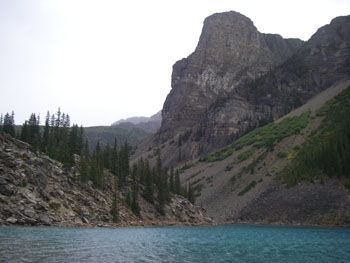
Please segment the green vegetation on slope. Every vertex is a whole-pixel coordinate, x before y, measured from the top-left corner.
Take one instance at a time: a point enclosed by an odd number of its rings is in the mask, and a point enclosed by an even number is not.
[[[284,118],[281,122],[274,122],[262,127],[256,129],[241,137],[233,143],[220,149],[220,150],[211,153],[205,157],[200,161],[213,162],[225,159],[233,154],[233,152],[241,149],[246,146],[252,145],[256,148],[260,148],[264,147],[268,150],[272,151],[275,145],[277,145],[282,139],[298,133],[307,126],[310,116],[311,112],[309,111],[300,115],[300,116]]]
[[[132,146],[133,146],[142,139],[150,135],[150,134],[138,128],[135,128],[130,130],[126,130],[118,127],[112,126],[98,126],[94,127],[90,127],[84,128],[85,138],[89,141],[89,145],[95,146],[99,139],[101,146],[105,146],[108,142],[111,146],[113,143],[116,137],[118,141],[122,145],[126,140]]]
[[[281,181],[287,185],[287,187],[291,187],[303,180],[312,181],[318,177],[322,182],[325,178],[340,177],[344,176],[350,179],[350,87],[334,98],[330,100],[318,111],[317,116],[324,117],[317,134],[311,140],[304,144],[292,162],[292,164],[287,166],[280,172],[279,177]]]

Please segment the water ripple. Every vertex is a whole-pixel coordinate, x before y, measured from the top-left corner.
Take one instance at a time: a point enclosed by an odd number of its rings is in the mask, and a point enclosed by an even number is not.
[[[228,226],[208,227],[143,227],[113,229],[95,228],[91,229],[85,228],[26,227],[0,227],[0,262],[63,262],[85,262],[111,263],[120,262],[142,262],[146,263],[155,262],[180,263],[205,262],[246,262],[250,263],[263,262],[281,262],[286,263],[305,262],[316,263],[349,262],[350,254],[350,229],[332,228],[290,227],[243,225],[232,225]]]

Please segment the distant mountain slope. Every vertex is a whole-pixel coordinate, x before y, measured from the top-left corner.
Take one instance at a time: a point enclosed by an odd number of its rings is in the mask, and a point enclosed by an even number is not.
[[[350,158],[350,154],[350,80],[340,82],[314,97],[307,103],[279,120],[248,133],[231,144],[199,160],[195,160],[183,166],[181,175],[182,185],[191,184],[197,195],[197,203],[205,208],[209,214],[221,223],[237,222],[303,224],[350,225],[350,201],[349,197],[350,183]],[[336,135],[343,126],[347,129],[347,135]],[[341,92],[335,99],[330,99]],[[334,166],[328,163],[334,161]],[[320,161],[323,157],[327,161]],[[322,149],[328,149],[326,153]]]
[[[152,133],[148,133],[144,130],[136,127],[132,127],[127,129],[125,128],[114,126],[97,126],[95,127],[90,127],[84,128],[85,136],[89,143],[91,149],[93,149],[96,144],[97,140],[99,140],[102,146],[106,146],[107,142],[112,146],[116,137],[117,138],[119,146],[123,144],[127,140],[130,145],[135,146],[139,141],[148,136]]]
[[[112,126],[118,127],[129,131],[133,129],[140,129],[146,132],[147,133],[153,134],[157,132],[161,125],[162,118],[161,113],[161,111],[160,111],[150,117],[131,117],[126,119],[122,119],[116,122],[111,125]]]
[[[126,119],[122,119],[117,121],[112,124],[111,125],[111,126],[115,126],[122,123],[127,123],[138,124],[146,122],[161,122],[162,117],[161,115],[161,111],[158,112],[150,117],[146,117],[142,116],[138,117],[131,117]]]

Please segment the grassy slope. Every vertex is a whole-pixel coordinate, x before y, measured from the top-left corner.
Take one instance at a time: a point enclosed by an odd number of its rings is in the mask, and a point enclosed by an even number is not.
[[[204,206],[212,217],[221,222],[228,222],[247,207],[252,202],[277,183],[275,179],[280,171],[296,157],[304,142],[309,141],[315,134],[322,124],[323,114],[315,114],[325,102],[350,85],[349,81],[335,86],[318,95],[303,106],[277,121],[249,133],[239,139],[232,144],[210,154],[198,162],[185,165],[182,176],[182,182],[186,184],[191,183],[197,191],[197,203]]]

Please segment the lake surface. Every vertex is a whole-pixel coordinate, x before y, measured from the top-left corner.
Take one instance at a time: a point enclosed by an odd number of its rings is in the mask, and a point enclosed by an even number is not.
[[[254,225],[225,225],[227,226],[203,227],[137,227],[110,229],[106,228],[76,228],[4,226],[0,228],[0,262],[120,262],[213,262],[301,262],[306,263],[319,262],[350,262],[350,229],[309,227],[272,226]]]

